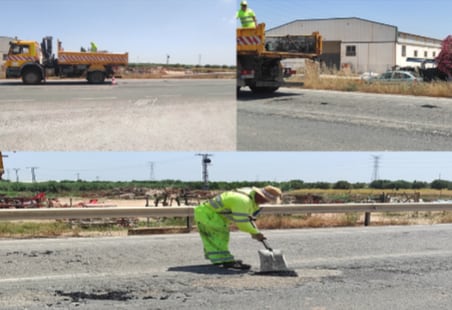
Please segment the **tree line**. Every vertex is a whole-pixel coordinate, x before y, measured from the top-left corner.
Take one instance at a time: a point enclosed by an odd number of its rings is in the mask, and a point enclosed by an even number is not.
[[[198,181],[164,180],[154,181],[131,181],[127,182],[103,181],[86,181],[80,180],[76,181],[64,180],[62,181],[52,181],[31,183],[6,181],[0,181],[0,194],[3,192],[32,192],[61,193],[68,193],[108,190],[112,190],[120,188],[138,188],[138,187],[159,189],[168,188],[182,188],[190,190],[199,189],[205,189],[205,183]],[[435,189],[439,190],[448,189],[452,189],[452,181],[438,179],[431,182],[417,181],[410,182],[403,180],[392,181],[390,180],[376,180],[370,183],[353,183],[343,180],[335,182],[305,182],[301,180],[294,180],[282,182],[261,181],[257,182],[244,181],[222,182],[208,182],[208,190],[230,190],[235,188],[256,186],[261,187],[268,185],[280,187],[284,192],[301,189],[336,189],[345,190],[369,188],[372,189]]]

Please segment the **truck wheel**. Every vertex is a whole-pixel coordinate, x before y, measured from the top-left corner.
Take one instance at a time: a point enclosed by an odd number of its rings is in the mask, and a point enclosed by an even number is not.
[[[42,78],[41,74],[38,69],[33,68],[25,70],[22,74],[22,77],[23,83],[29,85],[34,84],[38,84],[41,82]]]
[[[93,84],[100,84],[104,83],[105,79],[105,75],[104,72],[100,71],[92,71],[94,72],[89,72],[87,77],[88,83]]]

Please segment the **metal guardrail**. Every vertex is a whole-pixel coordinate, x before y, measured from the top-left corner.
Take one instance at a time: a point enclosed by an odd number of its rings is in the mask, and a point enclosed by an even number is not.
[[[98,218],[105,218],[148,217],[185,217],[189,218],[194,216],[194,207],[105,207],[101,208],[97,207],[90,208],[56,208],[34,209],[0,209],[0,221],[23,220],[52,219],[75,219]],[[343,213],[364,212],[367,214],[378,212],[398,212],[421,211],[452,211],[452,203],[350,203],[348,204],[297,204],[275,205],[262,205],[262,210],[261,214],[282,214],[290,215],[294,214],[319,213]]]

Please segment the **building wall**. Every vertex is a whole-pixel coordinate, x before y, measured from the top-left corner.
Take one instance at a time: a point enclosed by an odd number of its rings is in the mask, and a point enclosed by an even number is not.
[[[2,67],[4,63],[3,56],[7,54],[9,49],[9,42],[14,39],[13,38],[2,36],[0,36],[0,72],[3,73],[3,69]]]
[[[395,66],[416,66],[420,63],[407,62],[407,57],[414,57],[414,51],[418,50],[418,57],[423,59],[426,52],[428,58],[432,59],[439,54],[441,47],[441,41],[436,39],[401,32],[394,26],[357,18],[339,18],[335,19],[298,20],[267,30],[267,34],[272,36],[295,35],[305,35],[317,31],[322,35],[324,42],[324,54],[320,58],[328,67],[339,69],[346,67],[350,68],[352,72],[359,73],[371,71],[381,73]],[[406,56],[402,56],[402,49],[406,50]]]

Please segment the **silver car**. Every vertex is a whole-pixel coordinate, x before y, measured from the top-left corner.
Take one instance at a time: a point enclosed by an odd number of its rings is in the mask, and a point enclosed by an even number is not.
[[[376,82],[374,81],[383,82],[396,82],[394,83],[401,82],[411,82],[415,83],[424,81],[422,79],[417,73],[409,71],[403,71],[398,70],[394,71],[388,71],[375,78],[373,78],[369,81]]]

